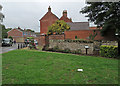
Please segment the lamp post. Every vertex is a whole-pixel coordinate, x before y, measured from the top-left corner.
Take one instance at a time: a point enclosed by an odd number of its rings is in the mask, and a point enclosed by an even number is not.
[[[88,45],[85,45],[86,53],[87,56],[87,51],[89,47]]]
[[[120,35],[118,31],[117,33],[115,33],[116,38],[117,36],[118,42],[118,56],[120,56]]]

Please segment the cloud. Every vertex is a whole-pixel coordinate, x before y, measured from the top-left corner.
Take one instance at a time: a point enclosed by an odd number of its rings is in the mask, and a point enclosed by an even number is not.
[[[2,0],[2,2],[84,2],[86,0]]]
[[[48,10],[48,7],[51,6],[51,9],[54,14],[60,18],[62,15],[63,10],[67,10],[68,12],[68,16],[70,19],[71,17],[74,22],[86,22],[87,20],[87,18],[82,14],[78,12],[82,9],[80,8],[82,8],[86,5],[85,2],[3,2],[2,4],[3,8],[2,12],[5,16],[4,22],[2,23],[4,23],[6,27],[10,27],[14,28],[19,26],[24,29],[25,28],[29,28],[36,31],[37,32],[41,31],[40,30],[40,24],[39,20],[43,17]]]

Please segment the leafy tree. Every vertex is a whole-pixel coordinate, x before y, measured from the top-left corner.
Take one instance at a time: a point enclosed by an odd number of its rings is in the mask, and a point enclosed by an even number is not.
[[[5,17],[0,11],[0,24],[3,20],[4,16]],[[0,10],[2,10],[2,6],[0,4]]]
[[[13,40],[13,37],[11,36],[8,37]]]
[[[104,28],[101,30],[101,34],[104,36],[108,30],[109,31],[111,29],[115,31],[113,31],[115,35],[115,33],[120,31],[120,2],[98,2],[100,3],[96,2],[87,2],[88,6],[87,6],[82,9],[81,13],[87,13],[86,17],[89,17],[89,21],[93,22],[97,25],[98,29],[100,27]]]
[[[65,31],[70,29],[70,27],[67,23],[62,20],[59,20],[55,22],[55,23],[48,27],[48,32],[47,33],[48,35],[57,34],[61,34]]]
[[[95,36],[96,37],[98,33],[94,30],[92,35],[91,33],[89,37],[90,40],[94,40]]]
[[[7,32],[5,25],[1,25],[2,27],[2,38],[7,38],[8,35]]]
[[[82,9],[81,13],[87,13],[86,17],[90,18],[88,20],[92,22],[94,22],[94,24],[96,24],[98,28],[102,27],[101,33],[104,37],[106,34],[106,33],[110,31],[111,30],[115,36],[116,32],[118,35],[118,52],[120,55],[120,2],[98,2],[100,3],[96,2],[87,2],[88,5]],[[111,35],[112,34],[107,34],[107,35]]]
[[[8,37],[8,33],[7,32],[13,28],[8,28],[6,29],[5,25],[1,25],[2,29],[2,38],[7,38]]]

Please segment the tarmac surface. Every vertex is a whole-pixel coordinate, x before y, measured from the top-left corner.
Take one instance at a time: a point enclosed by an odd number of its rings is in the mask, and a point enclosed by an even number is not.
[[[18,44],[21,46],[21,43],[16,43],[17,44],[13,44],[13,45],[9,47],[10,46],[4,46],[0,47],[0,54],[8,52],[14,50],[18,49]]]

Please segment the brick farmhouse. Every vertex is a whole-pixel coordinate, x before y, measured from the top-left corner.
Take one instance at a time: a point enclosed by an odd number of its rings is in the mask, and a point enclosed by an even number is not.
[[[36,37],[35,32],[30,30],[31,29],[26,29],[22,30],[19,26],[18,28],[15,28],[7,32],[8,33],[8,37],[12,36],[10,37],[12,37],[14,41],[19,42],[24,42],[24,40],[28,37]]]

